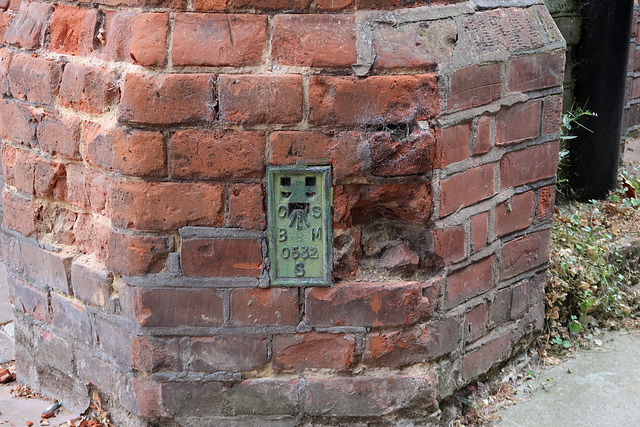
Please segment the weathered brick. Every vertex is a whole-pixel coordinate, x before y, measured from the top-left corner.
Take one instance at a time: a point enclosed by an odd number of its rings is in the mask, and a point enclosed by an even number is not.
[[[267,363],[267,344],[265,336],[258,336],[242,335],[240,336],[220,336],[196,338],[191,338],[191,350],[190,354],[191,368],[196,371],[210,372],[225,371],[231,371],[233,372],[259,369]]]
[[[213,226],[219,226],[223,224],[223,214],[224,190],[221,184],[211,183],[187,182],[183,183],[173,182],[151,182],[121,181],[113,184],[111,195],[111,217],[115,225],[124,227],[148,230],[169,230],[188,225]],[[198,203],[192,202],[198,199]]]
[[[88,162],[109,171],[135,176],[167,176],[167,151],[162,133],[155,131],[143,131],[108,125],[85,127],[85,136],[86,158]]]
[[[470,352],[464,355],[462,361],[462,374],[465,381],[469,381],[486,372],[493,366],[499,362],[503,361],[510,355],[511,349],[511,333],[509,332],[485,344],[481,347]]]
[[[78,340],[88,345],[92,345],[92,335],[89,314],[85,307],[70,299],[56,294],[51,294],[51,301],[52,324],[64,332],[68,336]]]
[[[509,278],[539,266],[547,262],[549,258],[550,236],[550,230],[543,230],[514,239],[504,244],[502,250],[502,263],[500,275],[501,279]]]
[[[500,170],[501,188],[521,185],[534,182],[541,179],[555,176],[557,169],[557,164],[559,144],[558,141],[530,147],[520,150],[507,153],[501,158],[500,165]]]
[[[136,336],[133,342],[131,350],[133,357],[132,359],[134,368],[149,372],[160,372],[164,371],[175,372],[182,372],[181,347],[179,338],[159,338],[143,336]]]
[[[15,15],[9,12],[0,12],[0,40],[6,40],[5,37],[6,32],[12,21],[15,19]]]
[[[25,103],[9,100],[0,100],[0,115],[3,119],[0,123],[0,135],[3,139],[32,146],[36,144],[36,127],[42,116],[40,112],[36,111],[35,107],[24,104]]]
[[[454,212],[461,208],[471,205],[486,198],[491,196],[495,193],[494,184],[494,164],[489,164],[472,168],[446,179],[441,182],[440,203],[440,216],[442,217]]]
[[[102,114],[106,109],[118,97],[118,90],[109,72],[100,67],[81,64],[69,63],[65,66],[60,87],[59,104],[68,107],[84,112],[94,114]]]
[[[172,54],[172,64],[177,65],[223,66],[233,66],[237,67],[257,65],[261,63],[266,45],[267,19],[266,15],[239,15],[199,14],[187,13],[176,15],[175,20]]]
[[[293,124],[299,122],[302,118],[302,77],[298,75],[220,75],[219,80],[219,97],[220,119],[226,122],[247,124],[252,123],[270,123]]]
[[[48,293],[42,290],[37,288],[22,280],[10,274],[7,277],[7,281],[10,299],[11,302],[16,309],[36,319],[46,323],[51,323],[49,311]]]
[[[346,179],[364,174],[361,158],[357,155],[359,147],[367,140],[367,135],[359,132],[342,132],[335,135],[316,132],[278,131],[270,134],[271,148],[269,162],[275,165],[324,163],[328,161],[333,165],[332,171],[334,179],[339,182]]]
[[[436,64],[450,61],[452,56],[454,46],[458,36],[456,27],[452,22],[442,21],[430,21],[428,25],[423,22],[411,22],[403,24],[379,25],[376,29],[374,37],[374,47],[376,54],[375,68],[385,69],[402,68],[426,68]]]
[[[3,232],[1,233],[2,239],[2,243],[3,261],[9,273],[22,273],[23,269],[20,248],[20,241],[8,233]]]
[[[14,187],[19,190],[33,195],[35,166],[36,160],[36,156],[32,155],[29,151],[17,149],[9,145],[3,144],[2,149],[2,165],[3,175],[6,185]]]
[[[466,256],[466,249],[467,245],[466,240],[466,233],[464,228],[461,224],[460,226],[451,227],[440,229],[434,231],[434,253],[441,258],[444,264],[451,264],[463,260]]]
[[[215,120],[215,81],[213,76],[204,74],[188,74],[146,75],[130,73],[125,76],[124,86],[120,108],[119,121],[124,122],[155,124],[173,124],[199,122],[209,122]]]
[[[492,148],[493,144],[491,135],[491,131],[493,120],[491,117],[482,116],[477,122],[476,141],[474,152],[474,155],[478,155],[483,154],[487,152]]]
[[[107,58],[112,61],[123,61],[145,66],[162,66],[167,62],[166,43],[169,27],[169,13],[139,13],[117,12],[106,12],[106,43],[105,47]]]
[[[250,229],[265,230],[264,192],[261,185],[251,184],[232,184],[229,188],[229,209],[228,226],[246,229]]]
[[[459,270],[453,272],[449,274],[447,288],[447,308],[453,308],[466,300],[482,293],[492,288],[494,283],[493,274],[494,256],[492,255],[484,259]]]
[[[402,367],[435,359],[458,348],[461,336],[460,321],[459,317],[447,317],[442,319],[433,320],[423,325],[401,331],[383,332],[377,332],[369,334],[369,345],[362,362],[368,367]]]
[[[535,138],[539,135],[541,106],[541,101],[537,100],[514,105],[510,107],[501,109],[497,116],[497,122],[496,145],[505,145],[520,142],[529,139]]]
[[[8,27],[4,37],[4,41],[9,44],[14,44],[27,49],[35,49],[39,47],[47,29],[46,23],[51,15],[54,9],[53,5],[44,3],[22,2],[17,15]]]
[[[245,239],[241,238],[233,239],[198,238],[196,239],[183,239],[181,246],[181,252],[180,256],[183,274],[187,276],[212,277],[260,277],[262,270],[262,244],[261,239]]]
[[[445,3],[458,1],[460,0],[355,0],[355,5],[357,9],[394,9],[402,7],[409,7],[423,5],[429,5]]]
[[[530,284],[528,280],[519,283],[512,287],[510,306],[510,319],[517,319],[525,314],[525,313],[529,307],[529,297],[533,293],[535,286]]]
[[[353,5],[355,0],[316,0],[315,7],[320,10],[327,10],[331,11],[340,10],[348,8],[353,7]]]
[[[500,237],[515,231],[523,229],[529,226],[533,222],[534,212],[534,191],[530,191],[515,195],[506,201],[496,206],[495,217],[495,233]]]
[[[126,410],[141,417],[157,417],[165,415],[165,412],[161,405],[161,384],[148,377],[127,377],[127,384],[119,387],[120,397],[120,401]]]
[[[451,164],[462,161],[468,158],[470,154],[469,148],[470,128],[470,123],[462,123],[464,124],[449,127],[442,129],[442,133],[437,144],[437,163],[439,167],[444,167]]]
[[[88,56],[92,53],[94,46],[94,35],[99,16],[99,10],[92,8],[80,7],[61,5],[57,4],[51,20],[50,29],[50,41],[48,47],[49,50],[63,54]]]
[[[37,127],[37,137],[39,144],[39,149],[50,154],[76,160],[80,159],[79,147],[81,127],[81,121],[79,118],[70,116],[59,116],[52,112],[45,111],[45,115]]]
[[[67,271],[71,263],[72,256],[67,254],[50,252],[33,246],[25,242],[21,242],[21,250],[22,260],[25,274],[31,279],[45,286],[47,286],[70,295],[70,289]]]
[[[474,65],[465,69],[456,71],[452,74],[450,83],[451,87],[448,103],[448,107],[450,111],[455,111],[486,104],[495,100],[500,96],[500,79],[502,64],[498,63],[484,66]]]
[[[495,296],[492,302],[490,308],[490,316],[491,322],[495,325],[506,322],[508,320],[509,320],[511,304],[511,288],[506,288],[499,291]]]
[[[200,288],[195,289],[169,288],[133,288],[120,286],[121,300],[124,312],[145,327],[169,327],[188,326],[217,327],[222,325],[224,321],[223,314],[223,299],[220,292],[212,289]]]
[[[165,267],[165,260],[172,248],[172,239],[162,236],[142,236],[125,234],[114,230],[108,233],[106,237],[107,241],[104,249],[100,253],[102,259],[105,263],[112,271],[128,275],[143,275],[149,273],[157,273]],[[95,225],[92,230],[93,235],[97,234]]]
[[[305,412],[312,416],[335,417],[378,417],[411,408],[433,408],[436,404],[436,387],[437,381],[434,373],[430,371],[424,376],[409,376],[401,375],[383,378],[365,376],[349,378],[311,378],[307,380],[307,397],[305,401]]]
[[[544,99],[543,114],[543,126],[542,131],[544,135],[553,134],[560,132],[561,128],[560,126],[562,118],[562,108],[563,100],[562,95],[552,95]]]
[[[36,159],[34,175],[34,194],[39,196],[61,200],[65,199],[66,195],[66,168],[64,164],[37,157]]]
[[[298,295],[297,288],[268,288],[264,289],[236,289],[231,292],[231,320],[235,325],[242,326],[270,326],[297,325],[299,320],[298,317]]]
[[[309,324],[313,326],[379,326],[406,325],[414,323],[422,317],[430,315],[433,309],[431,302],[423,295],[422,290],[434,285],[437,281],[424,284],[413,282],[375,283],[360,282],[354,283],[339,283],[330,288],[312,288],[306,292],[306,317]]]
[[[0,48],[0,95],[11,96],[10,88],[9,73],[13,56],[12,52],[8,47]]]
[[[334,227],[338,229],[366,223],[375,218],[383,217],[400,219],[412,222],[426,223],[430,217],[432,201],[430,185],[424,181],[415,183],[391,184],[349,184],[334,186]]]
[[[272,365],[273,369],[279,371],[301,371],[307,369],[324,368],[345,371],[353,365],[356,352],[356,341],[354,336],[339,334],[310,332],[302,334],[277,335],[273,336]]]
[[[174,177],[189,179],[224,179],[257,178],[262,177],[266,141],[263,133],[255,131],[196,130],[182,130],[171,134],[171,169]]]
[[[281,1],[277,0],[229,0],[229,7],[236,9],[242,9],[246,8],[264,10],[269,10],[282,9],[283,5]],[[286,9],[291,11],[304,10],[308,8],[312,0],[289,0],[286,5]]]
[[[109,202],[108,197],[110,193],[111,184],[110,180],[105,174],[93,169],[86,168],[82,165],[76,164],[68,164],[66,169],[67,173],[67,198],[69,202],[79,207],[98,213],[103,214],[107,213]]]
[[[5,187],[3,190],[3,218],[4,224],[8,229],[16,231],[27,237],[36,237],[36,207],[31,197],[25,197],[9,190]]]
[[[56,61],[39,58],[24,54],[18,54],[13,57],[9,71],[9,77],[11,92],[16,99],[26,100],[31,102],[45,104],[53,104],[55,97],[57,96],[62,76],[62,64]]]
[[[488,306],[486,302],[484,302],[468,310],[465,315],[464,334],[465,332],[465,342],[472,342],[480,338],[486,334],[488,319]]]
[[[272,53],[275,63],[283,65],[321,67],[349,67],[356,62],[355,33],[355,15],[320,15],[308,14],[306,15],[276,15],[273,21]]]
[[[136,7],[143,8],[168,8],[178,10],[184,10],[187,8],[187,4],[186,0],[126,0],[126,6],[134,8]],[[119,7],[123,6],[123,0],[98,0],[95,4],[100,4],[108,6]]]
[[[35,353],[36,357],[46,360],[46,364],[58,370],[69,373],[74,372],[74,359],[75,353],[71,343],[45,329],[34,325],[35,344],[36,349]]]
[[[477,252],[485,247],[487,243],[488,237],[488,224],[489,216],[488,212],[485,212],[471,217],[471,253]]]
[[[556,196],[555,186],[548,186],[540,189],[538,197],[538,203],[536,211],[537,220],[542,221],[547,220],[553,217],[554,210],[555,206],[555,194]]]
[[[97,263],[90,258],[80,258],[73,261],[71,268],[71,281],[74,295],[83,302],[94,306],[104,311],[108,310],[109,304],[109,300],[113,287],[113,274]]]
[[[564,50],[556,50],[556,51],[516,57],[509,62],[507,79],[509,92],[523,92],[562,85],[565,60],[565,54]]]
[[[415,130],[408,135],[399,137],[390,132],[378,132],[371,135],[369,139],[369,147],[371,151],[371,173],[378,176],[399,176],[414,175],[430,171],[434,166],[436,155],[436,132],[427,130]]]
[[[192,6],[194,10],[202,12],[202,11],[207,12],[222,12],[227,10],[228,6],[229,0],[192,0]]]
[[[117,392],[115,383],[122,378],[114,372],[114,365],[103,360],[94,355],[87,353],[79,348],[76,352],[76,362],[79,378],[86,383],[91,383],[103,392],[110,393],[117,396]]]
[[[313,124],[349,125],[358,124],[408,123],[417,120],[423,120],[433,117],[438,113],[439,107],[437,80],[435,74],[418,74],[416,75],[388,76],[372,76],[365,79],[359,79],[355,77],[331,76],[311,76],[309,84],[309,122]]]
[[[114,359],[118,362],[124,364],[131,366],[133,365],[133,353],[132,349],[135,336],[106,319],[96,315],[95,320],[95,330],[97,339],[99,346],[105,354]]]

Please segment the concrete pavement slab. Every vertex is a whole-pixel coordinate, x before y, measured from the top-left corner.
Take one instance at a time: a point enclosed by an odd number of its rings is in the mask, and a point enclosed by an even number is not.
[[[0,384],[0,427],[19,426],[26,426],[27,421],[31,421],[36,426],[40,426],[41,414],[53,403],[47,400],[21,397],[15,397],[10,391],[16,387],[18,383]],[[68,426],[67,421],[79,419],[78,415],[62,408],[54,417],[48,419],[49,426]]]
[[[503,421],[497,423],[500,427],[573,426],[582,426],[603,427],[640,425],[640,333],[617,333],[606,334],[601,350],[580,351],[575,357],[559,365],[542,372],[519,387],[517,396],[521,401],[497,412]]]
[[[14,357],[15,352],[14,349],[14,342],[12,337],[7,334],[0,328],[0,364],[10,362]]]

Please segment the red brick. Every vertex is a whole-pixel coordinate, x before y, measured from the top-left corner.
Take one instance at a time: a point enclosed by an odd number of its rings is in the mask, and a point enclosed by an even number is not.
[[[223,216],[224,190],[221,184],[192,182],[179,183],[175,182],[153,182],[121,181],[113,185],[111,193],[111,217],[114,223],[119,226],[147,230],[169,230],[188,225],[213,226],[219,226],[223,224]]]
[[[12,95],[17,99],[25,100],[36,103],[45,104],[52,104],[57,96],[62,74],[62,65],[56,61],[33,57],[23,54],[18,54],[13,57],[9,71],[10,86]]]
[[[3,220],[4,224],[8,229],[16,231],[26,237],[36,237],[36,207],[31,199],[10,191],[5,187],[3,191]]]
[[[291,124],[298,123],[302,118],[302,77],[298,75],[220,75],[219,80],[219,104],[221,120],[233,123],[274,123]]]
[[[232,184],[229,188],[229,209],[228,226],[246,229],[250,229],[265,230],[264,192],[261,185],[251,184]]]
[[[215,117],[215,82],[213,76],[204,74],[145,75],[129,73],[125,77],[119,121],[124,122],[155,124],[172,124],[213,121]]]
[[[136,368],[148,372],[156,372],[165,371],[178,372],[182,371],[181,346],[179,339],[161,339],[143,336],[137,336],[134,340],[131,349],[133,365]]]
[[[470,127],[470,123],[465,123],[460,125],[444,128],[438,142],[438,166],[442,167],[468,159],[470,154],[469,149]]]
[[[57,4],[51,20],[50,29],[50,41],[48,46],[49,50],[63,54],[88,56],[92,53],[94,42],[94,34],[99,16],[99,11],[93,8],[79,7],[60,5]]]
[[[538,221],[542,221],[547,220],[553,217],[554,210],[555,206],[555,186],[548,186],[540,189],[538,197],[538,203],[536,212]]]
[[[194,10],[204,12],[222,12],[227,10],[228,6],[229,0],[192,0],[192,6]]]
[[[492,340],[485,344],[481,347],[470,352],[464,355],[462,361],[462,375],[465,381],[469,381],[486,372],[493,366],[498,363],[507,359],[511,351],[511,334],[510,332]]]
[[[123,308],[126,314],[132,317],[144,327],[176,327],[180,326],[205,327],[217,327],[222,325],[224,321],[223,314],[223,301],[222,296],[218,291],[204,288],[185,289],[165,288],[128,288],[123,296]]]
[[[465,342],[472,342],[480,338],[486,334],[488,318],[488,307],[486,302],[484,302],[468,310],[465,316],[464,332],[465,334]]]
[[[89,314],[84,306],[69,298],[64,297],[54,293],[51,296],[51,302],[52,324],[64,332],[69,337],[71,337],[91,346],[92,340],[91,326]]]
[[[462,225],[454,227],[451,227],[434,231],[434,251],[437,256],[441,258],[444,264],[451,264],[463,260],[466,256],[466,233],[464,227]]]
[[[501,204],[497,205],[495,213],[495,229],[496,235],[500,237],[515,231],[523,229],[529,226],[533,222],[534,210],[534,191],[530,191],[515,195]]]
[[[497,116],[497,122],[496,145],[505,145],[523,141],[529,139],[536,138],[539,134],[541,106],[541,102],[538,100],[514,105],[510,107],[501,109]]]
[[[7,277],[7,282],[10,300],[15,309],[24,313],[29,316],[46,323],[51,323],[49,311],[48,293],[35,287],[20,279],[10,274]]]
[[[512,287],[511,299],[510,304],[510,319],[517,319],[525,314],[529,306],[529,296],[532,295],[534,289],[534,285],[529,283],[529,281],[525,281]]]
[[[416,323],[421,317],[430,315],[433,309],[431,302],[422,293],[423,288],[434,285],[431,283],[423,284],[415,282],[375,283],[358,282],[356,283],[339,283],[330,288],[313,288],[307,291],[306,302],[306,317],[309,324],[313,326],[361,326],[365,327],[378,326],[406,325]]]
[[[9,140],[18,143],[34,146],[36,145],[35,137],[37,124],[42,117],[41,112],[37,111],[35,107],[27,105],[23,103],[9,100],[0,100],[0,116],[4,117],[0,124],[0,134],[3,139]]]
[[[278,0],[229,0],[229,7],[236,9],[241,9],[246,8],[264,10],[273,10],[285,8],[292,11],[299,10],[304,10],[308,8],[312,0],[288,0],[285,7],[282,2]]]
[[[129,384],[123,387],[119,387],[120,391],[127,390],[120,399],[124,408],[128,411],[141,417],[159,417],[165,414],[164,409],[161,404],[161,384],[148,377],[135,377],[129,378]]]
[[[313,369],[320,368],[344,371],[348,369],[353,365],[356,352],[356,346],[355,337],[341,334],[309,332],[304,334],[282,335],[274,335],[273,340],[272,368],[277,371],[302,371],[306,369]]]
[[[254,336],[242,335],[240,336],[220,336],[197,338],[191,338],[191,351],[190,356],[191,368],[196,371],[210,372],[227,371],[235,372],[253,370],[259,369],[265,365],[267,361],[267,348],[266,337],[262,336]]]
[[[10,89],[9,72],[13,55],[11,49],[4,47],[0,49],[0,95],[11,96]]]
[[[430,371],[424,376],[413,376],[399,375],[383,378],[366,376],[334,378],[312,378],[307,380],[307,397],[305,401],[305,412],[311,416],[334,417],[377,417],[416,408],[434,408],[436,404],[436,395],[437,381],[434,373]]]
[[[62,200],[66,199],[66,169],[64,164],[47,160],[37,157],[36,159],[34,175],[34,194],[42,197],[51,198]]]
[[[428,182],[416,182],[414,183],[392,184],[349,184],[334,186],[334,228],[341,229],[363,224],[380,217],[399,219],[412,222],[426,223],[430,217],[432,201],[431,189]]]
[[[263,15],[238,15],[198,14],[189,13],[176,15],[175,20],[172,53],[172,65],[223,66],[232,66],[236,67],[258,65],[262,62],[264,52],[266,45],[267,17]]]
[[[278,165],[299,164],[320,164],[330,162],[333,167],[332,171],[334,179],[339,182],[345,179],[364,175],[363,167],[357,153],[361,144],[367,140],[367,135],[359,132],[343,132],[335,135],[316,132],[278,131],[270,134],[271,147],[269,160],[270,164]]]
[[[488,237],[488,222],[489,216],[488,212],[485,212],[471,217],[471,253],[475,253],[482,249],[486,246]]]
[[[8,185],[26,193],[33,194],[36,157],[28,151],[15,148],[6,144],[2,144],[2,163],[4,182]]]
[[[297,325],[299,321],[298,314],[298,292],[297,288],[273,288],[259,289],[236,289],[231,292],[231,320],[235,326],[292,326]]]
[[[107,249],[101,255],[107,267],[115,273],[121,273],[127,275],[143,275],[149,273],[157,273],[165,267],[165,260],[172,248],[172,239],[161,236],[140,236],[124,234],[117,231],[111,231],[107,237]],[[93,229],[95,234],[95,226]]]
[[[197,238],[195,239],[184,239],[181,244],[181,252],[180,256],[183,274],[187,276],[206,277],[260,277],[262,270],[262,246],[261,239],[247,239]]]
[[[354,1],[356,0],[316,0],[315,7],[320,10],[324,10],[333,11],[340,10],[353,7]]]
[[[25,275],[32,281],[62,292],[70,295],[70,289],[71,289],[68,278],[68,270],[71,264],[72,256],[64,253],[56,253],[35,247],[23,241],[20,246],[23,266]]]
[[[46,24],[54,9],[53,5],[49,4],[29,2],[24,1],[20,5],[19,12],[8,27],[5,34],[4,41],[8,44],[14,44],[27,49],[35,49],[40,47],[40,43],[47,28]]]
[[[547,263],[549,258],[550,236],[550,230],[544,230],[517,238],[504,244],[502,250],[502,263],[500,277],[503,279],[509,278]]]
[[[565,61],[565,54],[564,50],[556,50],[556,51],[516,57],[509,62],[508,69],[508,90],[511,92],[524,92],[562,85]]]
[[[351,15],[276,15],[273,21],[272,48],[272,56],[275,63],[283,65],[319,67],[349,67],[356,62],[355,33],[355,16]]]
[[[505,322],[509,320],[510,313],[511,299],[511,288],[506,288],[499,291],[496,295],[491,303],[490,312],[490,316],[491,322],[495,325]]]
[[[94,306],[104,311],[108,309],[110,296],[113,289],[113,274],[97,263],[90,258],[74,259],[71,269],[71,281],[74,295],[83,302]]]
[[[60,88],[59,104],[68,107],[84,112],[94,114],[100,114],[104,112],[118,96],[118,90],[113,80],[108,71],[100,67],[80,64],[68,63],[65,67]]]
[[[264,133],[255,131],[198,130],[182,130],[171,134],[171,167],[173,176],[178,178],[195,179],[229,179],[262,178],[264,166],[263,166],[266,142]]]
[[[143,66],[160,66],[165,65],[167,60],[166,43],[169,27],[169,13],[144,13],[106,12],[106,43],[105,47],[107,58],[112,61],[121,61],[128,62]]]
[[[494,257],[493,255],[452,273],[448,276],[447,295],[447,307],[452,308],[470,298],[485,292],[493,287],[493,271]]]
[[[500,170],[501,188],[521,185],[534,182],[544,178],[549,178],[555,176],[557,169],[557,164],[559,144],[554,142],[533,146],[520,150],[507,153],[501,158],[500,165]]]
[[[419,74],[415,75],[389,76],[372,76],[362,80],[355,77],[331,76],[311,76],[309,86],[309,122],[313,124],[347,125],[358,124],[405,123],[432,118],[439,112],[439,103],[437,82],[435,74]]]
[[[157,131],[142,131],[107,125],[101,126],[86,126],[85,131],[86,158],[88,162],[109,171],[135,176],[167,176],[167,153],[162,133]]]
[[[458,36],[456,27],[452,22],[442,21],[431,21],[427,26],[424,22],[411,22],[399,25],[379,25],[375,31],[374,40],[374,46],[376,57],[375,68],[383,69],[404,68],[427,68],[439,63],[449,62],[452,58],[453,50]]]
[[[454,72],[451,77],[451,88],[449,96],[448,107],[450,111],[455,111],[473,107],[489,103],[499,98],[500,94],[500,80],[502,64],[497,63],[485,66],[480,66],[476,65],[460,70]]]
[[[45,111],[45,115],[37,127],[37,137],[39,144],[39,149],[53,155],[77,160],[81,158],[79,151],[80,136],[81,130],[81,120],[75,117],[67,116],[57,116],[54,112]]]
[[[100,214],[104,214],[108,213],[109,201],[109,197],[111,186],[110,179],[102,173],[96,170],[90,169],[78,164],[67,164],[67,200],[71,203],[77,206]]]
[[[487,152],[492,148],[493,144],[491,134],[493,119],[485,116],[480,118],[477,123],[476,142],[474,151],[474,155],[478,155],[483,154]]]
[[[371,152],[371,172],[377,176],[401,176],[421,174],[431,170],[434,166],[436,155],[436,131],[427,131],[415,130],[408,135],[398,137],[390,132],[376,132],[369,139],[369,145]]]
[[[377,266],[383,269],[387,269],[389,270],[397,268],[411,269],[415,269],[419,266],[420,258],[418,254],[412,250],[410,246],[401,241],[397,240],[386,245],[384,252],[377,262]]]
[[[458,348],[461,336],[460,321],[459,317],[448,317],[443,319],[432,320],[425,325],[408,329],[402,331],[378,332],[369,334],[369,345],[363,359],[364,366],[372,367],[397,368],[433,360]]]
[[[9,12],[0,12],[0,41],[5,41],[5,35],[8,28],[11,24],[15,17],[15,15]]]
[[[445,180],[441,182],[440,203],[440,216],[442,217],[454,212],[461,208],[471,205],[494,194],[494,164],[488,164],[481,166],[469,169]]]
[[[542,131],[544,135],[557,133],[561,130],[560,126],[562,118],[562,106],[563,102],[562,95],[552,95],[544,99],[543,116],[543,126]]]

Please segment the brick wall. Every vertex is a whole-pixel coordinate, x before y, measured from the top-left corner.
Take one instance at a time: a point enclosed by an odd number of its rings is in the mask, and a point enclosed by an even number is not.
[[[629,65],[627,79],[627,87],[623,120],[623,136],[630,135],[636,136],[640,128],[640,44],[638,43],[637,30],[640,23],[638,12],[638,1],[635,1],[633,19],[631,28],[631,41],[629,55]],[[624,146],[620,151],[624,153]]]
[[[399,422],[407,417],[439,422],[447,401],[457,390],[504,362],[542,328],[543,283],[547,261],[561,110],[565,43],[545,7],[534,2],[464,1],[290,0],[287,5],[269,0],[185,1],[129,1],[86,5],[5,1],[0,16],[0,101],[4,211],[3,246],[16,318],[16,350],[20,380],[82,412],[94,390],[102,394],[116,420],[124,425],[218,423],[296,425],[308,421],[316,423]],[[299,163],[333,166],[334,266],[332,287],[270,287],[265,235],[265,167]]]

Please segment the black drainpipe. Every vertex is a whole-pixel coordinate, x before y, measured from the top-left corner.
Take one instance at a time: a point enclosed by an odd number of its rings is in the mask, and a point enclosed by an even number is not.
[[[629,53],[631,25],[634,0],[585,0],[581,6],[582,24],[582,33],[578,52],[580,60],[575,73],[575,105],[597,113],[597,117],[584,117],[579,121],[593,132],[587,131],[578,127],[574,134],[578,137],[571,141],[571,153],[572,175],[569,183],[579,200],[604,199],[616,185],[620,148],[623,112]]]

